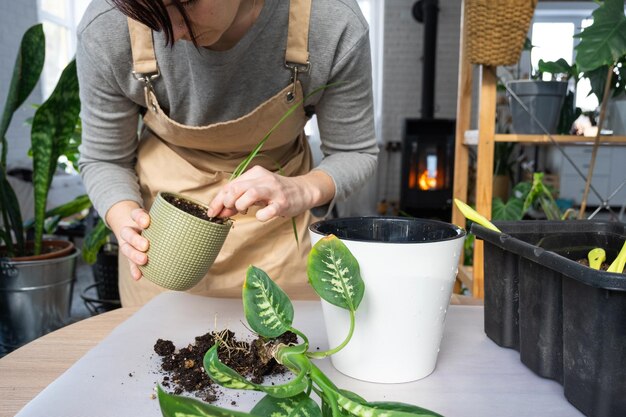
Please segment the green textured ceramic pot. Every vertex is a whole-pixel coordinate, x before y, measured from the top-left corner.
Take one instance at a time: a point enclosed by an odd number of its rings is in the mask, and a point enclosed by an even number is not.
[[[201,218],[178,207],[169,201],[176,200],[186,202],[206,213],[208,207],[204,204],[179,194],[168,192],[159,192],[150,210],[151,224],[141,233],[151,242],[147,253],[148,263],[140,267],[144,277],[158,285],[168,289],[180,291],[188,290],[201,281],[211,267],[222,247],[232,225],[232,220],[227,220],[222,224]]]

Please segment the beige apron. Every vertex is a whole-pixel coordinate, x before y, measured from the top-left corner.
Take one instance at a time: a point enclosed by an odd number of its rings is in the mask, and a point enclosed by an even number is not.
[[[249,113],[235,120],[197,127],[183,125],[169,118],[160,107],[151,85],[151,80],[159,76],[150,29],[129,18],[129,27],[135,75],[145,83],[147,111],[143,117],[144,127],[140,140],[136,167],[145,208],[149,209],[157,193],[162,190],[178,192],[207,203],[227,181],[238,164],[291,106],[302,99],[303,93],[295,71],[294,82]],[[306,257],[311,247],[307,229],[312,219],[309,211],[295,218],[300,245],[295,242],[291,218],[276,218],[264,223],[255,219],[256,207],[251,207],[246,215],[239,214],[233,217],[234,225],[216,261],[205,278],[188,292],[207,296],[226,297],[240,297],[242,284],[249,264],[263,269],[293,298],[315,298],[306,278]],[[312,155],[303,130],[307,120],[302,104],[271,136],[253,163],[275,172],[277,162],[285,175],[292,176],[305,174],[311,169]],[[286,64],[293,63],[291,68],[308,69],[308,31],[311,0],[291,0],[286,58]],[[127,259],[120,255],[119,275],[121,300],[124,306],[142,305],[164,290],[146,279],[135,281],[131,279]],[[277,71],[289,70],[279,67]]]

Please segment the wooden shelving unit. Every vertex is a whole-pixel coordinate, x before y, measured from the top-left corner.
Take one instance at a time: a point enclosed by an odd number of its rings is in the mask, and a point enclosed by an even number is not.
[[[476,210],[491,219],[491,205],[493,190],[494,147],[496,142],[514,142],[539,145],[551,145],[550,139],[544,135],[495,134],[497,85],[496,68],[479,65],[478,96],[478,127],[476,188]],[[468,201],[469,147],[465,139],[465,132],[470,129],[472,114],[473,68],[466,55],[466,44],[465,3],[461,19],[457,111],[453,197]],[[458,280],[471,289],[473,298],[484,298],[483,280],[484,276],[482,241],[476,240],[474,248],[473,269],[461,265],[459,269]],[[556,142],[564,144],[591,144],[595,138],[569,135],[552,135]],[[626,144],[626,136],[603,136],[600,140],[600,144]],[[465,218],[453,204],[452,223],[465,228]]]

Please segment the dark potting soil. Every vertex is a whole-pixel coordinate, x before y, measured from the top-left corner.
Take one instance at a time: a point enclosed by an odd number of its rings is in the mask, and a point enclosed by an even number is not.
[[[211,332],[195,337],[195,342],[177,351],[175,345],[169,340],[158,339],[154,346],[155,352],[162,357],[160,369],[162,376],[161,385],[167,390],[175,394],[191,394],[207,402],[216,402],[221,394],[220,387],[209,378],[203,367],[203,359],[206,352],[218,341],[219,343],[218,356],[223,363],[257,384],[262,384],[266,376],[283,374],[288,370],[268,356],[268,349],[277,343],[292,344],[297,343],[297,336],[289,331],[277,339],[269,340],[259,337],[250,343],[238,340],[230,329],[219,332]]]
[[[589,267],[589,263],[588,259],[584,258],[583,259],[579,259],[577,262],[585,266]],[[600,267],[600,270],[603,271],[607,271],[610,265],[609,263],[603,262]]]
[[[227,219],[223,218],[215,217],[208,217],[206,208],[200,205],[185,199],[165,194],[164,198],[167,202],[184,211],[194,216],[203,220],[210,221],[214,223],[220,224],[224,224]]]

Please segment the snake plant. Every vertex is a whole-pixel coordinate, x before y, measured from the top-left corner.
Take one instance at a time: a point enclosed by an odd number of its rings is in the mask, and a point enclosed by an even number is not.
[[[91,204],[86,197],[77,200],[55,209],[52,214],[46,211],[47,198],[59,157],[64,154],[79,121],[80,104],[75,61],[71,61],[64,70],[52,94],[36,111],[32,121],[31,136],[31,146],[33,158],[33,182],[35,209],[34,219],[24,225],[17,197],[7,177],[7,150],[8,140],[5,136],[14,113],[19,109],[33,90],[40,77],[45,59],[45,38],[41,24],[37,24],[26,31],[20,45],[0,125],[0,135],[2,150],[0,162],[0,213],[2,224],[0,231],[0,243],[5,245],[4,255],[10,257],[26,255],[25,234],[31,226],[34,231],[34,254],[40,254],[46,222],[52,216],[65,217],[80,211]]]
[[[307,271],[310,284],[323,300],[349,311],[351,324],[346,340],[335,348],[323,352],[309,351],[309,341],[301,331],[293,327],[294,309],[288,297],[262,269],[249,266],[243,288],[243,303],[245,316],[251,329],[265,338],[275,338],[289,331],[299,336],[301,343],[293,345],[278,344],[270,345],[269,352],[276,361],[289,369],[294,375],[290,381],[280,385],[261,385],[249,381],[219,360],[217,353],[219,344],[214,345],[204,356],[204,367],[210,378],[221,386],[228,388],[260,391],[266,395],[248,413],[225,409],[187,397],[169,394],[158,387],[158,398],[163,416],[232,417],[254,416],[291,417],[301,416],[318,417],[370,416],[375,417],[442,417],[437,413],[412,405],[393,402],[368,402],[356,394],[339,388],[315,365],[314,360],[329,356],[341,350],[350,340],[355,324],[355,313],[363,297],[365,286],[361,277],[358,263],[343,242],[331,234],[316,243],[308,256]],[[313,393],[317,395],[321,406],[311,397]]]

